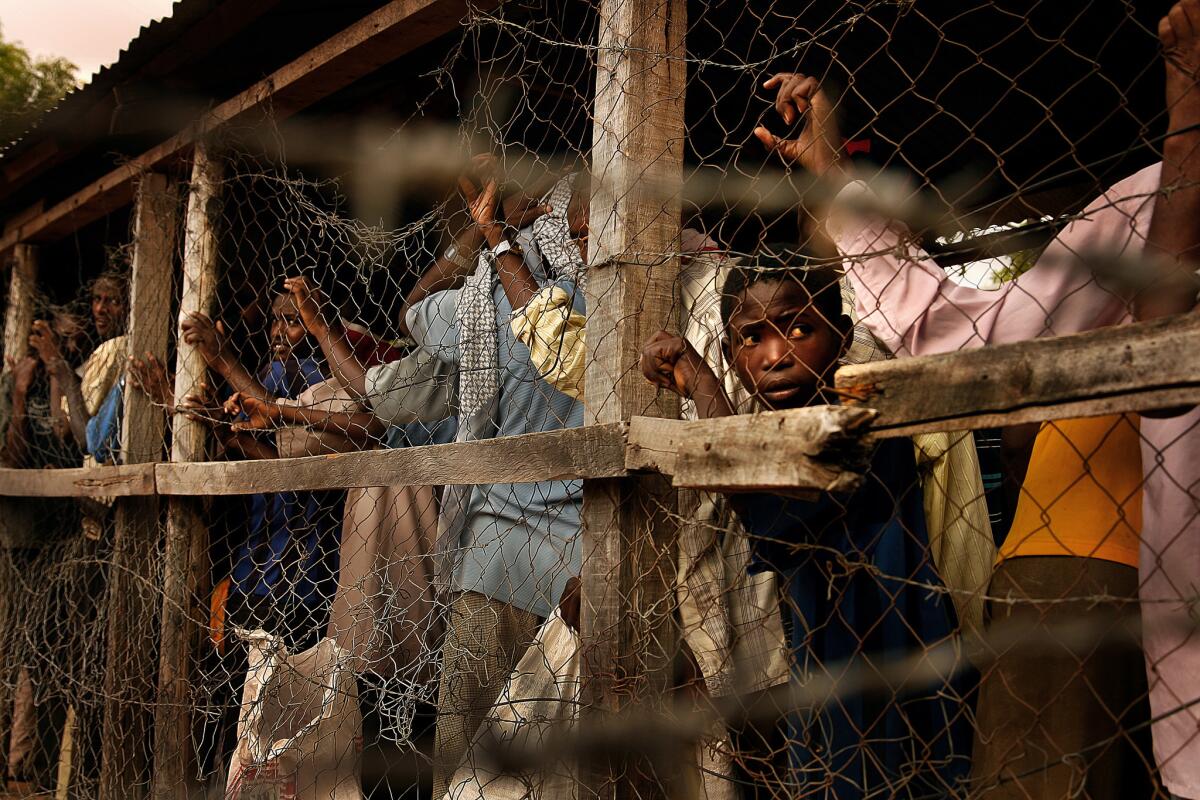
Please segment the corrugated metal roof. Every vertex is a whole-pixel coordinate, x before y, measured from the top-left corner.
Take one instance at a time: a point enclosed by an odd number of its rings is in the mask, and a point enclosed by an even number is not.
[[[169,16],[148,22],[120,53],[116,62],[101,68],[82,86],[63,97],[56,106],[46,112],[24,133],[15,141],[0,148],[0,163],[16,157],[39,141],[38,130],[69,125],[72,117],[83,115],[96,101],[112,91],[121,83],[133,77],[153,58],[164,51],[190,26],[210,13],[227,0],[176,0]]]

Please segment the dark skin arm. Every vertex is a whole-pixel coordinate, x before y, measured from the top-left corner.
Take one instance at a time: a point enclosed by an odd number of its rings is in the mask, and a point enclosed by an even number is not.
[[[734,415],[735,411],[720,380],[710,366],[686,340],[679,336],[660,330],[651,337],[643,347],[640,363],[641,371],[648,381],[695,403],[698,417],[702,419],[730,416]]]
[[[9,367],[14,376],[14,384],[12,394],[12,415],[6,433],[3,450],[0,454],[0,463],[10,467],[23,467],[27,462],[28,454],[28,425],[26,399],[39,363],[37,357],[27,356],[18,362],[8,361]]]
[[[387,431],[388,426],[369,412],[332,412],[284,404],[265,402],[235,394],[226,405],[226,410],[235,413],[244,412],[249,419],[245,421],[232,423],[232,431],[239,432],[270,429],[287,426],[306,426],[318,431],[327,431],[342,434],[359,446],[377,443]]]
[[[302,275],[284,280],[284,289],[290,292],[307,331],[316,339],[335,380],[358,400],[362,402],[366,394],[366,369],[353,350],[338,315],[326,312],[328,305],[320,289]]]
[[[1153,258],[1158,270],[1151,283],[1136,295],[1133,306],[1135,319],[1142,321],[1189,312],[1195,307],[1198,286],[1195,273],[1200,260],[1200,130],[1192,128],[1200,123],[1200,0],[1182,0],[1160,21],[1158,33],[1163,46],[1166,65],[1166,94],[1170,133],[1164,142],[1160,186],[1165,191],[1156,198],[1146,244],[1146,253]],[[1190,407],[1143,411],[1144,416],[1159,418],[1173,417],[1189,411]]]
[[[181,325],[183,339],[186,344],[196,347],[212,370],[223,377],[235,391],[267,402],[272,399],[263,384],[240,363],[229,348],[225,340],[224,327],[220,322],[214,323],[207,315],[200,313],[193,313]]]
[[[488,181],[481,193],[468,178],[462,178],[459,185],[467,201],[471,217],[489,247],[493,249],[505,241],[505,225],[496,219],[497,198],[499,190],[497,181],[493,178]],[[524,307],[537,293],[541,288],[521,257],[510,249],[496,260],[496,272],[509,303],[515,309]],[[535,210],[539,216],[549,210],[541,207]]]
[[[207,385],[201,385],[199,393],[186,395],[180,407],[189,418],[210,426],[226,457],[234,456],[249,459],[269,459],[278,457],[274,446],[249,433],[235,432],[229,422],[227,413],[223,407],[215,402]]]
[[[519,191],[499,201],[498,177],[499,167],[496,157],[485,154],[472,158],[472,171],[459,177],[459,189],[467,201],[471,222],[459,232],[455,241],[457,250],[466,265],[457,265],[442,257],[423,275],[406,297],[401,313],[402,329],[408,334],[406,317],[408,309],[435,292],[459,287],[475,269],[475,257],[482,245],[493,248],[503,240],[505,229],[523,229],[549,210],[533,198]],[[514,254],[507,254],[498,260],[497,271],[513,308],[522,307],[527,300],[518,304],[509,293],[510,284],[517,296],[523,296],[532,282],[534,294],[538,289],[522,259]],[[488,196],[486,209],[476,206],[490,185],[492,189]],[[486,213],[485,222],[481,223],[477,211]],[[497,205],[501,207],[502,219],[497,219]],[[485,188],[482,194],[478,188],[481,184]]]
[[[422,275],[405,297],[400,312],[400,327],[405,335],[409,335],[407,320],[408,310],[436,292],[457,288],[461,286],[463,282],[475,269],[475,257],[483,240],[478,228],[472,224],[464,227],[455,237],[455,247],[465,266],[451,261],[445,257],[444,253],[438,257],[433,266]]]
[[[62,357],[57,338],[46,321],[37,319],[33,324],[29,342],[67,400],[69,412],[68,419],[71,432],[80,448],[86,448],[86,427],[90,418],[82,392],[80,379]]]

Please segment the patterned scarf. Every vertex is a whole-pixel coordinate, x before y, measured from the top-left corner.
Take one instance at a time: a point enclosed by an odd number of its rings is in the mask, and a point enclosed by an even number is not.
[[[501,380],[496,306],[493,293],[495,281],[495,256],[485,247],[479,255],[475,271],[460,290],[456,312],[460,355],[459,394],[460,422],[455,441],[468,441],[492,438],[496,431],[496,412]],[[541,201],[552,209],[531,225],[532,238],[550,278],[570,278],[582,291],[586,275],[578,247],[571,235],[567,216],[577,173],[572,173],[557,182]],[[449,589],[451,578],[459,562],[461,536],[472,486],[468,485],[446,485],[443,495],[438,528],[436,584],[442,590]]]

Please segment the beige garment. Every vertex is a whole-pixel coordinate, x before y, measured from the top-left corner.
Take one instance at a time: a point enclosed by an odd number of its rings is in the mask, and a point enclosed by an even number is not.
[[[340,564],[337,592],[333,601],[327,635],[351,654],[354,671],[367,671],[386,677],[397,675],[417,682],[428,678],[432,663],[430,654],[440,635],[441,625],[434,598],[432,553],[436,537],[437,510],[431,486],[351,489],[347,494],[340,550]]]
[[[80,381],[81,391],[89,418],[97,413],[101,405],[123,370],[127,359],[127,336],[121,335],[107,340],[100,344],[77,371]],[[68,399],[64,396],[61,402],[62,411],[69,413]]]
[[[387,677],[397,675],[416,680],[427,676],[429,647],[439,638],[441,627],[433,596],[431,555],[436,538],[437,518],[433,487],[360,487],[347,491],[340,548],[338,587],[333,601],[327,635],[352,656],[354,671],[368,671]],[[341,433],[290,426],[276,431],[277,454],[282,458],[355,451],[355,445]],[[296,400],[279,400],[283,404],[336,413],[350,413],[364,410],[332,379],[309,387]]]
[[[913,436],[918,469],[922,482],[930,552],[939,576],[950,591],[962,632],[966,634],[982,633],[986,591],[991,578],[997,550],[992,534],[973,435],[967,431]]]
[[[471,741],[495,703],[510,675],[536,636],[542,620],[534,614],[474,592],[460,592],[450,603],[446,637],[443,647],[436,722],[433,797],[442,798],[446,795],[450,777],[463,763]]]

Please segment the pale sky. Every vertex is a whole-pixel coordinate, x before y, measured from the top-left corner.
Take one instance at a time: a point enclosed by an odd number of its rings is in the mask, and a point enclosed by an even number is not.
[[[62,56],[76,64],[78,77],[85,82],[98,69],[115,61],[119,53],[138,32],[141,26],[152,20],[170,15],[174,0],[0,0],[0,27],[4,40],[20,42],[33,56]]]

